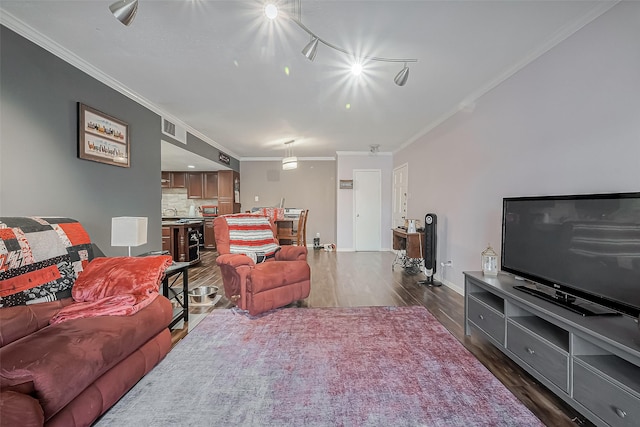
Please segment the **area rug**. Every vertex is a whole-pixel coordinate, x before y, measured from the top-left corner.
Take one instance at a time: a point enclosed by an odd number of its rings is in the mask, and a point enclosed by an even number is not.
[[[177,344],[167,357],[100,419],[96,426],[150,425],[155,426],[501,426],[542,426],[541,422],[519,401],[423,307],[368,307],[364,308],[285,308],[256,318],[231,310],[215,310]]]

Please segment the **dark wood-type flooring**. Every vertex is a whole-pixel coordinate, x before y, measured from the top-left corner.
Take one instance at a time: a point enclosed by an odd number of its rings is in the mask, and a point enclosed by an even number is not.
[[[393,270],[391,266],[395,255],[390,252],[330,252],[310,249],[308,260],[311,267],[312,282],[310,296],[296,305],[302,307],[408,306],[413,305],[423,305],[521,401],[548,426],[589,426],[593,425],[543,386],[491,344],[475,335],[468,337],[463,333],[464,297],[446,286],[430,287],[417,283],[424,278],[424,274],[408,274],[397,264]],[[219,269],[215,263],[216,251],[203,251],[201,263],[189,268],[189,288],[208,284],[219,286],[222,294],[222,281]],[[190,307],[190,313],[201,313],[232,306],[224,297],[215,307]],[[171,333],[174,344],[187,334],[187,325]],[[460,284],[464,279],[460,277],[455,279]]]

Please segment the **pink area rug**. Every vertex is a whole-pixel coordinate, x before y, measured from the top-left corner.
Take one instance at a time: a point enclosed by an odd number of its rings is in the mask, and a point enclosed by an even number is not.
[[[144,425],[163,426],[508,426],[542,426],[541,422],[520,402],[423,307],[371,307],[367,308],[290,308],[278,310],[258,318],[251,318],[232,310],[215,310],[172,350],[168,356],[98,422],[98,426]]]

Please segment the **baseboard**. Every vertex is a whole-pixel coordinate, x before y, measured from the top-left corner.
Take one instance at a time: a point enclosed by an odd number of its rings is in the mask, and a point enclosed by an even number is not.
[[[437,279],[440,282],[444,285],[461,295],[464,295],[464,289],[463,287],[456,284],[447,280]]]

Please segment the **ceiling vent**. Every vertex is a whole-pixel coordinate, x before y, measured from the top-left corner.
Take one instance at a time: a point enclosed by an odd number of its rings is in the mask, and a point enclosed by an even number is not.
[[[186,133],[186,129],[179,126],[164,118],[162,120],[162,133],[171,137],[176,140],[185,144],[187,143]]]

